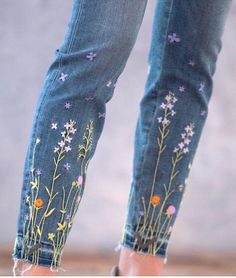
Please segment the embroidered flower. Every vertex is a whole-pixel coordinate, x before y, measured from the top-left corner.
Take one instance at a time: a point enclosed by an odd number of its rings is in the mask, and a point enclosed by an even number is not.
[[[51,125],[51,129],[55,129],[56,131],[57,127],[57,123],[52,123]]]
[[[56,153],[59,149],[59,147],[54,147],[54,153]]]
[[[66,109],[70,109],[72,105],[70,102],[66,102],[64,106]]]
[[[66,226],[66,221],[62,222],[64,223],[57,223],[58,227],[57,229],[58,231],[62,231]]]
[[[172,215],[176,212],[176,208],[172,205],[171,205],[167,208],[166,213],[169,217],[170,216]]]
[[[37,169],[36,171],[36,175],[39,176],[42,174],[42,170],[41,169]]]
[[[191,123],[184,128],[185,132],[181,134],[182,141],[179,144],[178,142],[178,147],[175,147],[173,151],[174,152],[176,153],[179,152],[179,154],[184,153],[190,152],[189,151],[188,145],[190,144],[191,140],[190,138],[192,137],[194,133],[193,129],[195,124]]]
[[[199,90],[198,88],[199,92],[204,92],[205,86],[203,82],[201,82],[199,86]]]
[[[154,207],[155,206],[160,204],[160,196],[158,195],[153,195],[151,198],[151,203]]]
[[[103,113],[99,112],[98,114],[98,118],[105,118],[105,112]]]
[[[72,137],[69,137],[69,136],[64,140],[66,141],[70,143],[71,143]]]
[[[207,112],[206,110],[202,110],[200,113],[201,116],[206,116]]]
[[[91,61],[95,59],[97,55],[97,54],[93,52],[88,52],[90,53],[86,55],[87,56],[85,57]]]
[[[54,241],[55,234],[53,233],[48,233],[48,239],[52,241]]]
[[[44,202],[41,198],[37,198],[34,202],[34,206],[37,208],[41,208],[43,206]]]
[[[180,37],[175,33],[170,34],[168,35],[168,39],[170,43],[180,42],[181,41]]]
[[[61,73],[60,76],[59,81],[60,79],[63,83],[65,81],[67,76],[69,75],[67,74]]]
[[[107,87],[111,87],[112,83],[112,82],[113,81],[109,80],[106,85]]]
[[[191,66],[194,66],[195,64],[196,63],[192,60],[189,60],[188,64]]]
[[[62,148],[65,144],[65,142],[64,141],[60,141],[59,143],[58,141],[58,145]]]
[[[182,184],[177,184],[176,186],[176,190],[179,191],[183,191],[184,187],[184,185]]]
[[[65,151],[67,152],[71,150],[71,146],[69,145],[67,146],[65,146]]]
[[[184,86],[180,86],[179,89],[180,92],[184,92],[185,91],[185,87]]]
[[[68,172],[71,166],[68,162],[64,164],[64,167]]]

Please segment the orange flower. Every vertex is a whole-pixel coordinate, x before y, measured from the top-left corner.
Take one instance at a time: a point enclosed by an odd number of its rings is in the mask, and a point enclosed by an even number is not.
[[[160,196],[158,195],[153,195],[151,198],[151,204],[155,206],[160,204]]]
[[[35,207],[37,208],[41,208],[43,206],[44,202],[42,199],[38,198],[37,198],[34,203]]]

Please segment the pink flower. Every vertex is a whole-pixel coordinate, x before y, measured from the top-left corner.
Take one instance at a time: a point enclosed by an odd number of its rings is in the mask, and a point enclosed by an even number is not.
[[[170,205],[167,209],[166,214],[169,216],[173,215],[176,211],[176,208],[172,205]]]
[[[77,185],[78,187],[82,185],[83,180],[83,176],[79,176],[77,180]]]

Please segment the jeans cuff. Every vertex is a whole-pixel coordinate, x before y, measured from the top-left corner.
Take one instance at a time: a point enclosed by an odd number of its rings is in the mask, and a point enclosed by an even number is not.
[[[160,238],[160,237],[154,240],[155,239],[146,239],[141,237],[137,237],[137,236],[132,230],[132,232],[125,230],[123,233],[122,239],[119,241],[118,246],[115,247],[115,251],[117,251],[121,249],[121,247],[125,247],[131,249],[136,252],[145,255],[157,256],[163,258],[164,260],[164,264],[168,263],[167,262],[167,250],[168,242],[166,239]]]
[[[24,242],[24,238],[22,236],[18,235],[15,240],[14,251],[13,249],[12,257],[15,262],[19,260],[21,260],[29,263],[33,265],[43,266],[50,267],[51,270],[58,270],[60,265],[61,260],[62,252],[55,252],[55,251],[51,245],[42,242],[40,243],[31,241],[29,238],[28,242],[31,244],[25,246]]]

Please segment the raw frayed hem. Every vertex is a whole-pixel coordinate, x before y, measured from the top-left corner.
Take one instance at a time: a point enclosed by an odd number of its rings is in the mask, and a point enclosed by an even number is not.
[[[152,256],[157,257],[157,256],[161,258],[164,258],[164,264],[167,264],[168,260],[167,253],[166,255],[158,254],[158,252],[155,256],[154,254],[142,251],[136,250],[131,246],[125,243],[122,243],[120,240],[116,246],[115,245],[114,251],[117,252],[122,248],[128,248],[132,250],[131,254],[128,256],[132,256],[136,253],[143,254],[141,255],[148,256]]]
[[[18,258],[14,256],[13,255],[12,259],[14,263],[12,271],[13,272],[13,276],[24,276],[25,272],[29,271],[32,267],[38,267],[36,266],[44,267],[49,269],[53,272],[57,272],[61,271],[66,272],[66,271],[64,268],[60,267],[47,266],[46,265],[38,264],[37,265],[32,263],[31,261],[26,259]],[[24,268],[23,264],[25,263],[28,263],[29,265],[28,267]]]

